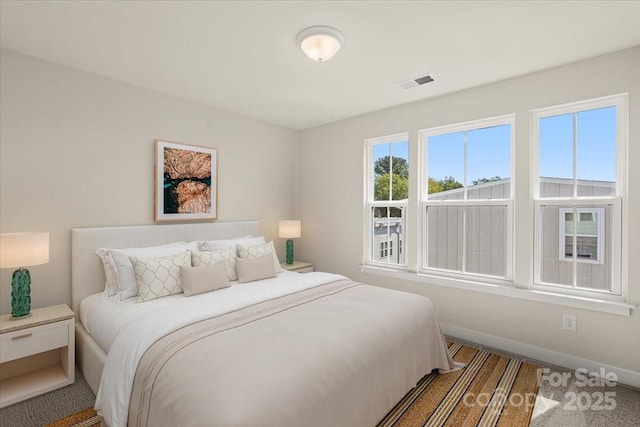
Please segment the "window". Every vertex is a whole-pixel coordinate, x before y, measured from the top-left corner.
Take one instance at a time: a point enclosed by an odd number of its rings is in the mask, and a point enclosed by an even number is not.
[[[512,216],[513,203],[512,156],[514,115],[500,117],[421,131],[424,172],[421,180],[422,252],[422,271],[442,275],[467,275],[482,276],[491,280],[510,280],[512,275]]]
[[[409,166],[408,155],[409,143],[407,134],[400,134],[387,137],[373,139],[365,141],[366,151],[366,198],[365,263],[380,264],[395,267],[404,267],[406,263],[403,250],[393,250],[400,247],[406,227],[406,214],[408,198]]]
[[[380,245],[380,259],[381,259],[394,256],[393,255],[393,241],[382,241]]]
[[[592,262],[603,263],[603,256],[604,246],[603,242],[604,230],[604,209],[600,208],[590,209],[580,208],[576,208],[576,217],[577,221],[574,222],[574,214],[573,209],[559,208],[560,215],[559,220],[560,225],[559,246],[560,261],[571,260],[575,251],[577,262]]]
[[[627,169],[628,95],[623,94],[530,111],[529,121],[523,116],[517,153],[520,175],[516,174],[515,114],[421,130],[414,148],[419,152],[412,156],[412,181],[419,188],[409,188],[409,141],[406,133],[365,141],[364,230],[363,271],[420,282],[579,307],[620,314],[629,312],[631,306],[626,303],[629,224],[634,219],[629,216]],[[513,218],[520,220],[516,231]]]
[[[626,144],[626,96],[620,95],[533,111],[531,120],[535,159],[533,171],[535,224],[534,285],[565,293],[621,295],[622,219],[622,197],[624,193],[624,163]]]

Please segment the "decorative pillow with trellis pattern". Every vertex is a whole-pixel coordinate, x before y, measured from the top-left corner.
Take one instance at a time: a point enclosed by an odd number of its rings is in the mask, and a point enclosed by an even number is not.
[[[134,267],[138,289],[137,303],[150,300],[183,292],[181,284],[180,267],[191,265],[191,256],[188,251],[181,254],[154,258],[141,258],[131,257],[131,261]]]
[[[203,267],[212,265],[223,262],[225,265],[225,270],[229,281],[237,280],[236,267],[236,248],[234,246],[226,248],[214,249],[210,251],[191,251],[191,265],[194,267]]]
[[[278,273],[282,271],[272,240],[268,243],[264,244],[248,246],[240,244],[235,245],[237,246],[238,254],[240,258],[256,258],[264,256],[268,254],[272,254],[273,258],[275,272]]]

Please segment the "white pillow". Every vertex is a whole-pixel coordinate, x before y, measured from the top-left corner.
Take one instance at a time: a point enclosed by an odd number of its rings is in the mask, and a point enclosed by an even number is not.
[[[191,265],[194,267],[201,267],[213,265],[219,263],[223,263],[229,281],[233,281],[237,280],[236,269],[236,251],[235,247],[226,247],[228,248],[215,249],[211,251],[191,251]]]
[[[237,264],[238,280],[240,283],[244,283],[269,278],[276,277],[276,273],[271,254],[266,254],[266,255],[254,258],[237,258]]]
[[[183,292],[181,281],[181,267],[185,266],[189,266],[191,261],[189,252],[185,252],[178,255],[172,255],[164,257],[144,258],[131,257],[137,283],[137,302],[141,302],[150,300]]]
[[[238,254],[240,258],[257,258],[269,254],[273,255],[272,256],[275,272],[278,273],[282,271],[279,260],[272,241],[269,242],[269,243],[257,245],[251,245],[237,244]]]
[[[110,249],[100,248],[94,254],[99,257],[102,263],[106,279],[105,284],[105,295],[110,297],[117,294],[118,290],[118,276],[117,269],[114,262],[109,250]]]
[[[185,297],[229,287],[231,286],[228,279],[224,262],[220,262],[209,266],[201,267],[194,267],[184,266],[180,267],[181,282]]]
[[[113,292],[113,287],[117,288],[118,300],[122,301],[137,295],[137,284],[134,270],[130,257],[145,258],[160,257],[179,254],[183,253],[188,250],[197,250],[197,241],[187,243],[183,242],[173,243],[159,246],[139,248],[109,249],[109,256],[104,257],[108,265],[103,264],[108,282],[110,277],[115,280],[115,284],[108,283],[109,292]],[[103,250],[99,249],[96,254]]]
[[[250,235],[242,237],[233,239],[221,240],[217,240],[203,241],[199,242],[199,249],[202,251],[210,251],[214,249],[233,247],[235,248],[236,244],[250,245],[254,245],[263,244],[266,242],[263,236],[254,237]]]

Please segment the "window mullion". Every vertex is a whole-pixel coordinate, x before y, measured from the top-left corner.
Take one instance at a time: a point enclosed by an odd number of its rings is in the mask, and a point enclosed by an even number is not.
[[[468,200],[456,199],[448,199],[444,200],[432,200],[424,201],[423,203],[428,206],[460,206],[458,207],[467,206],[502,206],[509,207],[512,205],[512,201],[508,199],[472,199]]]
[[[572,240],[573,238],[572,257],[572,287],[575,288],[577,287],[577,239],[578,215],[578,210],[576,206],[573,206],[573,222],[572,220],[573,226],[573,233]]]
[[[463,212],[462,235],[462,272],[467,272],[467,221],[468,207],[464,206],[462,210]]]
[[[467,201],[467,174],[468,152],[468,131],[464,131],[464,143],[463,166],[463,189],[464,187],[463,194],[463,199]]]
[[[390,230],[391,222],[390,218],[391,214],[391,207],[387,207],[387,212],[386,241],[387,241],[386,248],[385,259],[386,257],[386,263],[389,264],[390,260],[388,254],[388,243],[390,239]]]
[[[578,117],[577,113],[573,113],[573,198],[577,198],[578,194],[577,189],[577,180],[578,182],[577,175],[578,177],[577,168],[577,163],[578,147],[577,134],[578,122],[577,124]]]
[[[393,200],[393,181],[392,179],[393,175],[392,170],[393,172],[393,165],[392,148],[392,144],[389,144],[389,191],[388,198],[389,196],[389,201]]]

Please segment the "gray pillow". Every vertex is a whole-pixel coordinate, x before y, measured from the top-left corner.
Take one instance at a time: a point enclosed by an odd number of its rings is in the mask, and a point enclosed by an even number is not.
[[[277,277],[273,260],[273,255],[270,253],[266,255],[254,258],[236,258],[236,266],[238,279],[239,283],[244,283],[268,278]]]
[[[195,267],[183,266],[180,268],[182,288],[186,297],[202,293],[216,290],[230,286],[226,271],[226,265],[223,261],[206,267]]]

